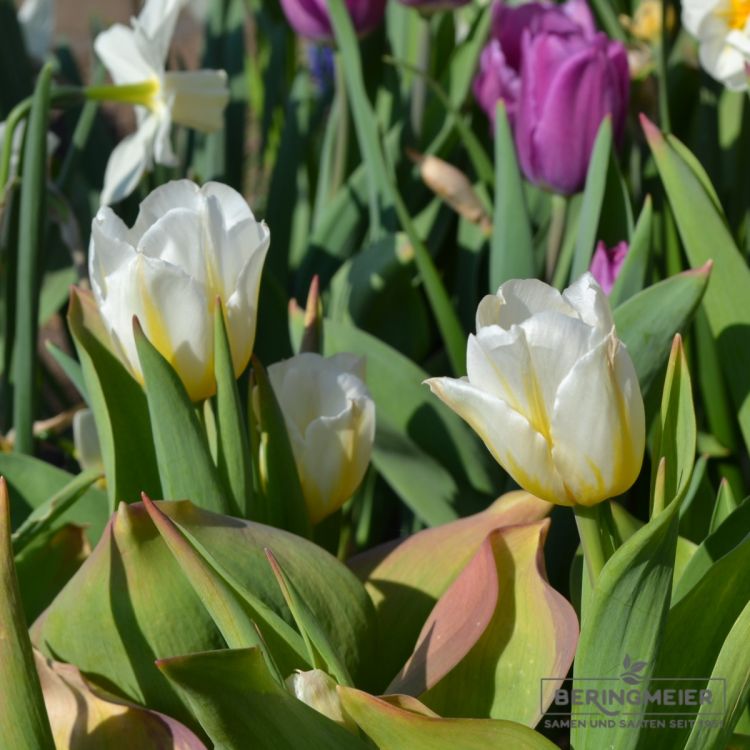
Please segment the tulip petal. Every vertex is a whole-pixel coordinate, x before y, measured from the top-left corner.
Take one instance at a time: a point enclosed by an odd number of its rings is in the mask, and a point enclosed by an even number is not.
[[[107,292],[107,284],[106,277],[117,270],[126,262],[133,259],[134,251],[129,241],[129,231],[123,221],[107,206],[103,206],[97,213],[91,228],[91,248],[89,254],[89,275],[93,290],[100,305]]]
[[[583,322],[600,330],[603,336],[609,333],[614,325],[609,303],[606,294],[590,272],[586,272],[563,292],[563,296],[570,304]]]
[[[609,336],[580,360],[560,386],[552,418],[553,460],[573,499],[579,504],[590,505],[622,493],[633,484],[641,468],[645,439],[645,416],[636,373],[627,350],[612,331]]]
[[[101,197],[102,206],[120,201],[132,192],[137,186],[146,170],[150,168],[153,160],[153,152],[154,144],[159,122],[154,116],[148,116],[139,128],[120,142],[111,153],[106,167]]]
[[[201,195],[201,189],[192,181],[185,179],[171,181],[157,187],[140,203],[139,210],[134,226],[130,231],[130,240],[135,246],[147,230],[169,211],[175,208],[184,208],[199,212],[202,206]]]
[[[144,82],[154,78],[157,73],[144,55],[135,33],[132,29],[122,24],[115,24],[108,29],[98,34],[94,42],[94,48],[98,56],[107,69],[115,84],[119,85]]]
[[[519,324],[536,313],[544,311],[553,311],[575,317],[575,311],[558,290],[536,279],[506,281],[498,290],[497,295],[487,295],[481,300],[477,310],[476,323],[477,331],[487,325],[497,325],[508,330],[513,324]]]
[[[525,417],[513,410],[504,402],[475,388],[465,379],[433,378],[426,381],[433,393],[464,419],[481,438],[494,457],[521,487],[542,499],[559,504],[571,504],[573,500],[568,494],[552,460],[547,441],[531,425]]]
[[[212,198],[216,199],[222,210],[224,225],[228,233],[236,225],[249,219],[255,220],[254,214],[243,196],[234,189],[223,183],[211,181],[204,184],[199,191],[205,198],[208,205]],[[187,184],[195,186],[192,182],[185,180]]]

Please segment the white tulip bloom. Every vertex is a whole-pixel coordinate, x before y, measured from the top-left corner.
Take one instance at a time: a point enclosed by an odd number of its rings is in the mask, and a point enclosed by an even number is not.
[[[357,725],[344,709],[337,691],[336,682],[325,672],[319,669],[306,671],[297,670],[284,681],[290,693],[299,700],[353,733],[357,733]]]
[[[55,20],[54,5],[53,0],[24,0],[17,12],[17,16],[27,51],[32,58],[43,61],[47,56],[52,46]]]
[[[210,181],[201,188],[186,179],[159,186],[142,202],[134,225],[130,230],[110,208],[102,206],[92,224],[89,269],[93,292],[103,320],[113,340],[114,347],[136,378],[143,379],[134,339],[132,319],[135,314],[149,340],[174,367],[194,402],[214,394],[214,317],[219,297],[227,314],[227,330],[236,375],[246,368],[253,349],[261,272],[270,241],[268,227],[257,220],[241,195],[226,185]]]
[[[107,204],[121,200],[134,190],[145,171],[151,169],[154,162],[169,166],[177,163],[170,139],[171,123],[176,123],[205,132],[218,131],[223,125],[223,112],[229,98],[225,71],[205,70],[185,72],[165,72],[165,64],[171,40],[183,0],[147,0],[140,14],[132,23],[132,29],[119,23],[96,36],[94,46],[97,54],[108,70],[115,84],[122,87],[121,99],[136,104],[137,130],[122,141],[112,152],[106,169],[101,202]]]
[[[370,460],[375,432],[375,405],[365,385],[364,359],[348,354],[340,354],[327,358],[309,351],[268,367],[269,379],[284,416],[311,521],[316,523],[337,510],[350,498],[361,482]]]
[[[710,75],[732,90],[743,90],[747,88],[747,64],[750,59],[750,2],[746,0],[682,0],[682,24],[699,41],[699,57],[701,64]]]
[[[607,298],[589,272],[562,293],[538,280],[512,280],[502,285],[496,295],[485,296],[477,309],[477,334],[469,337],[467,352],[467,378],[434,378],[426,381],[434,393],[471,425],[496,459],[522,488],[549,502],[564,505],[592,505],[626,491],[637,478],[642,463],[645,440],[644,408],[636,372],[624,344],[617,338]]]

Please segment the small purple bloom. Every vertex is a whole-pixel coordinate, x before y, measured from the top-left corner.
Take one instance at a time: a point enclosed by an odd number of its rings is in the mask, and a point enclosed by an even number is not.
[[[314,41],[330,41],[334,36],[328,12],[326,0],[281,0],[282,8],[290,24],[299,35]],[[363,35],[371,31],[381,23],[385,12],[386,0],[344,0],[350,13],[355,30],[359,35]]]
[[[616,140],[621,138],[627,113],[629,93],[629,76],[626,49],[596,30],[593,18],[585,0],[569,0],[560,6],[545,2],[531,2],[514,8],[498,2],[493,9],[492,38],[483,51],[474,85],[474,95],[493,123],[498,99],[503,99],[514,132],[520,165],[526,177],[533,182],[564,194],[576,192],[583,186],[595,138],[602,121],[607,115],[611,116]]]
[[[311,75],[319,90],[323,92],[328,92],[333,88],[335,76],[335,66],[334,53],[331,47],[326,45],[311,44],[308,49],[308,60]]]
[[[625,259],[629,249],[628,242],[622,241],[608,249],[603,241],[599,241],[595,250],[590,267],[590,271],[601,287],[605,294],[610,294]]]

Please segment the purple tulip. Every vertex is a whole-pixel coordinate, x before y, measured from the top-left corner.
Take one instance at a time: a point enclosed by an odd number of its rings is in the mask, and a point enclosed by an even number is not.
[[[498,99],[504,100],[515,138],[521,168],[529,180],[564,194],[576,192],[583,186],[594,140],[604,117],[611,115],[616,140],[621,137],[627,112],[629,93],[629,76],[626,49],[596,30],[593,19],[585,0],[569,0],[560,6],[538,1],[511,8],[499,2],[493,9],[492,39],[483,51],[474,85],[475,97],[493,122]]]
[[[613,248],[608,248],[602,240],[597,245],[589,269],[605,293],[609,296],[629,250],[628,242],[623,241],[619,242]]]
[[[282,8],[290,24],[299,35],[314,41],[330,41],[334,36],[328,12],[326,0],[281,0]],[[371,31],[381,23],[385,12],[386,0],[344,0],[350,14],[355,30],[359,35],[363,35]]]

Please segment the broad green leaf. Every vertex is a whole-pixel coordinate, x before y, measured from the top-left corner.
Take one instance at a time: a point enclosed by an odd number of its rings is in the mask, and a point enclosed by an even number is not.
[[[628,252],[618,274],[609,297],[612,308],[616,308],[643,289],[650,260],[652,247],[653,213],[651,196],[647,195],[641,212],[630,240]]]
[[[228,581],[206,550],[198,548],[160,508],[144,495],[144,504],[153,522],[179,566],[208,611],[229,648],[245,648],[258,647],[266,660],[272,673],[277,673],[275,658],[290,672],[294,663],[304,658],[299,635],[280,617],[250,592],[233,582]],[[269,655],[264,639],[269,643],[274,655]]]
[[[0,474],[5,476],[10,491],[12,515],[14,522],[19,525],[29,516],[29,512],[45,506],[53,497],[57,496],[78,480],[75,476],[44,461],[28,456],[0,453]],[[71,507],[55,520],[51,528],[56,530],[69,522],[86,528],[86,536],[91,544],[95,544],[101,536],[109,515],[106,493],[95,487],[90,487]]]
[[[178,562],[162,539],[142,504],[121,504],[96,549],[32,628],[36,645],[48,655],[74,664],[99,684],[116,686],[119,695],[174,717],[194,728],[195,722],[181,699],[154,666],[154,659],[220,648],[226,643],[206,607],[205,594],[197,595],[188,578],[184,559]],[[362,680],[374,653],[374,611],[364,588],[344,565],[310,542],[274,528],[208,512],[186,501],[159,503],[159,507],[196,549],[210,551],[209,564],[238,592],[246,591],[292,625],[284,600],[265,558],[264,548],[270,548],[294,582],[356,681]],[[306,660],[300,659],[294,667],[307,668]],[[96,639],[80,635],[96,632]]]
[[[451,474],[431,456],[423,451],[404,434],[389,424],[387,417],[378,415],[375,441],[372,457],[372,463],[388,484],[420,520],[431,527],[456,520],[458,516],[455,506],[462,495]]]
[[[84,528],[73,524],[65,524],[38,537],[19,554],[15,555],[16,570],[25,614],[27,622],[31,622],[49,605],[78,569],[91,551]]]
[[[217,388],[216,400],[217,404],[216,417],[218,452],[218,470],[224,486],[230,489],[232,514],[247,518],[252,516],[252,471],[248,432],[242,416],[243,410],[240,400],[224,318],[223,306],[217,301],[214,336],[215,344],[215,360],[214,365]]]
[[[674,335],[684,329],[690,321],[701,300],[709,280],[712,266],[708,264],[702,268],[683,272],[651,286],[636,294],[614,310],[614,319],[619,337],[624,341],[633,360],[639,379],[642,393],[646,395],[655,377],[661,370],[668,357]]]
[[[53,66],[47,63],[42,69],[37,79],[24,139],[21,179],[18,233],[15,325],[13,367],[13,423],[16,433],[14,448],[17,453],[32,454],[34,449],[33,424],[35,415],[37,380],[37,338],[39,307],[39,284],[47,222],[46,206],[47,156],[47,139]],[[6,132],[6,140],[13,140]]]
[[[251,394],[252,406],[256,413],[259,444],[258,467],[260,478],[260,487],[264,499],[263,520],[277,526],[309,538],[311,531],[311,525],[299,475],[282,411],[265,370],[258,360],[253,358],[253,373],[256,384]]]
[[[750,602],[747,603],[729,632],[718,656],[711,675],[717,681],[712,684],[723,684],[725,692],[723,697],[726,712],[717,723],[715,713],[716,707],[707,703],[702,705],[697,717],[697,722],[690,734],[684,750],[725,750],[731,738],[733,729],[750,699],[750,650],[747,645],[750,641]],[[714,716],[707,715],[713,710]]]
[[[710,524],[710,532],[716,531],[721,524],[738,508],[738,503],[727,480],[722,478],[719,488],[716,501]]]
[[[10,507],[8,494],[4,479],[0,478],[0,592],[0,683],[3,687],[3,699],[0,703],[0,745],[6,748],[27,748],[35,750],[54,750],[55,746],[44,705],[40,683],[36,672],[14,565],[10,531]]]
[[[750,537],[746,537],[743,541],[713,564],[702,577],[673,607],[669,613],[655,670],[653,676],[667,679],[691,679],[690,686],[699,689],[705,686],[705,679],[711,674],[724,642],[737,619],[750,600],[750,577],[746,574],[750,566]],[[671,750],[676,747],[683,747],[689,728],[678,727],[668,732],[644,729],[639,740],[638,750]]]
[[[429,376],[423,369],[390,347],[355,327],[326,319],[324,323],[324,352],[326,356],[342,352],[351,352],[366,357],[367,384],[377,406],[378,420],[382,414],[394,428],[405,433],[421,449],[430,455],[456,478],[470,484],[478,491],[491,497],[502,480],[496,464],[473,431],[454,413],[430,394],[429,389],[420,384]]]
[[[98,470],[94,469],[83,472],[75,477],[58,492],[41,505],[37,506],[31,513],[18,527],[12,536],[14,552],[18,554],[40,534],[46,530],[82,497],[97,480],[101,475]]]
[[[413,651],[424,622],[435,604],[474,556],[489,533],[498,528],[539,521],[551,511],[552,506],[525,492],[517,491],[503,496],[484,512],[434,528],[422,531],[402,541],[382,545],[359,555],[349,561],[349,566],[364,583],[376,608],[380,642],[376,670],[368,687],[380,692],[393,679]]]
[[[208,750],[203,742],[185,726],[165,715],[99,692],[91,687],[73,665],[48,660],[35,650],[34,656],[56,747],[83,750],[97,746],[109,750],[131,750],[137,746],[157,750]]]
[[[222,512],[231,510],[227,489],[222,483],[210,453],[207,440],[186,390],[179,377],[167,361],[148,339],[136,320],[134,327],[134,337],[143,375],[162,492],[166,498],[175,500],[190,498],[199,505],[207,509]]]
[[[664,495],[667,503],[682,499],[687,489],[691,478],[695,457],[697,430],[692,394],[692,385],[681,337],[677,335],[674,339],[669,361],[667,367],[661,409],[656,422],[652,450],[652,466],[657,466],[661,459],[665,459]],[[656,508],[654,502],[653,511],[662,510]]]
[[[495,204],[489,262],[489,291],[493,295],[502,283],[513,278],[534,278],[537,274],[530,220],[527,212],[523,184],[518,165],[513,137],[504,104],[500,101],[497,107],[495,141]]]
[[[704,265],[710,260],[715,261],[715,273],[703,302],[712,334],[718,345],[719,355],[729,386],[746,446],[750,446],[750,309],[746,303],[750,296],[750,269],[738,249],[722,215],[717,208],[714,198],[706,187],[708,179],[694,160],[686,160],[683,149],[675,146],[677,140],[672,137],[665,138],[643,115],[641,121],[667,193],[688,258],[694,267]]]
[[[536,725],[573,662],[578,635],[578,620],[570,603],[550,586],[543,569],[543,547],[550,521],[546,519],[532,524],[497,529],[489,534],[475,555],[439,600],[424,625],[413,654],[386,691],[420,696],[420,700],[439,714],[461,717],[505,719],[532,727]],[[523,674],[522,684],[515,678]],[[561,678],[543,680],[557,675]]]
[[[648,680],[653,671],[653,664],[663,638],[663,630],[669,607],[677,538],[678,502],[673,502],[625,542],[606,563],[585,606],[581,626],[581,633],[575,664],[573,689],[592,687],[591,679],[617,676],[627,669],[626,659],[646,662],[637,677]],[[639,732],[616,721],[612,727],[597,727],[596,731],[589,731],[579,723],[571,729],[571,743],[577,750],[598,749],[609,746],[624,750],[635,747]],[[580,718],[580,712],[591,712],[591,706],[574,706],[573,718]]]
[[[490,748],[512,748],[516,750],[554,750],[555,745],[541,735],[523,725],[507,721],[483,719],[443,719],[434,715],[425,715],[424,711],[417,711],[412,704],[406,709],[387,699],[375,697],[359,690],[339,687],[339,692],[344,708],[380,750],[458,750],[486,750]]]
[[[312,658],[311,662],[315,669],[322,669],[331,675],[339,684],[351,685],[351,678],[346,667],[336,652],[335,646],[330,642],[329,638],[291,579],[287,575],[269,548],[265,552],[283,596],[296,624],[304,639]]]
[[[158,669],[185,695],[195,715],[217,749],[230,750],[297,750],[302,746],[311,750],[366,750],[367,744],[279,687],[268,672],[262,656],[257,649],[206,652],[157,660]]]
[[[746,498],[714,531],[710,533],[702,543],[698,546],[678,581],[673,598],[673,606],[689,592],[703,577],[716,562],[745,540],[750,523],[750,498]]]
[[[159,497],[161,489],[152,436],[147,401],[142,389],[115,354],[91,293],[73,288],[71,294],[68,316],[68,324],[73,335],[82,370],[90,407],[94,413],[106,473],[110,510],[114,509],[116,502],[121,500],[133,502],[138,500],[142,490]]]
[[[48,340],[46,343],[47,350],[61,368],[78,391],[85,403],[90,406],[89,400],[85,385],[83,371],[79,362]]]

